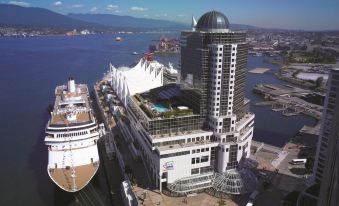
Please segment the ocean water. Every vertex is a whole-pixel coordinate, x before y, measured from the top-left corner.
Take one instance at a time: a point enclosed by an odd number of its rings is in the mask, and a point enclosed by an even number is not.
[[[47,149],[43,144],[45,124],[48,120],[47,106],[54,103],[54,90],[57,85],[64,84],[69,76],[73,76],[77,82],[86,83],[91,89],[95,81],[99,80],[107,70],[110,62],[117,66],[123,65],[129,66],[139,59],[141,55],[131,55],[134,51],[142,53],[147,51],[149,45],[159,38],[161,34],[137,34],[133,35],[120,35],[124,41],[116,43],[114,35],[97,35],[66,37],[62,36],[51,36],[27,38],[0,38],[0,136],[1,146],[0,153],[1,159],[0,180],[0,205],[67,205],[73,200],[73,196],[60,190],[52,183],[47,174],[46,168],[47,162]],[[256,114],[254,139],[281,146],[305,124],[314,124],[314,120],[304,116],[284,117],[280,113],[274,112],[267,108],[251,106],[251,110]],[[253,94],[251,90],[256,83],[276,83],[281,82],[273,77],[272,71],[262,75],[247,73],[246,95],[251,99],[252,103],[262,101],[261,97]],[[248,70],[257,67],[269,67],[274,71],[279,67],[264,62],[264,57],[249,57]],[[178,55],[173,54],[169,55],[160,55],[156,58],[164,63],[173,62],[175,68],[178,63]],[[108,192],[101,188],[103,180],[103,175],[98,173],[96,182],[98,194],[107,199]]]

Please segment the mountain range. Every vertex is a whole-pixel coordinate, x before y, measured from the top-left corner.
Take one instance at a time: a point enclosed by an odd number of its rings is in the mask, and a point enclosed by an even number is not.
[[[128,16],[122,16],[110,14],[71,14],[65,15],[57,13],[47,9],[34,7],[25,7],[7,4],[0,4],[0,26],[46,27],[59,28],[83,28],[101,30],[143,30],[181,30],[191,27],[187,24],[172,21],[144,18],[139,18]],[[257,27],[238,24],[231,24],[231,29],[258,29]]]
[[[14,5],[6,4],[0,4],[0,25],[9,26],[22,26],[45,27],[61,27],[65,28],[78,27],[101,27],[103,25],[90,23],[75,19],[69,17],[43,8],[27,7],[23,7]]]

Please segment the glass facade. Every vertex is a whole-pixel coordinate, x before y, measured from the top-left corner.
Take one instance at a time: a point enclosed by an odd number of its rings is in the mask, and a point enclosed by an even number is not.
[[[207,117],[209,109],[208,106],[208,101],[211,97],[211,92],[210,88],[214,88],[210,81],[212,74],[210,68],[214,63],[212,60],[212,52],[208,46],[212,44],[223,44],[223,57],[222,61],[223,67],[221,81],[220,115],[227,115],[228,101],[229,96],[228,95],[229,79],[230,75],[235,75],[235,82],[233,108],[233,113],[236,114],[239,120],[245,114],[243,110],[244,103],[245,74],[247,59],[247,52],[248,46],[246,42],[246,33],[238,32],[219,33],[191,32],[182,32],[181,37],[183,44],[181,51],[181,73],[182,83],[184,86],[186,95],[192,97],[190,98],[195,110],[199,112],[205,122],[203,125],[208,125],[207,121],[208,121]],[[232,44],[237,44],[237,56],[235,73],[230,73],[230,69],[232,66],[231,56],[232,50]]]

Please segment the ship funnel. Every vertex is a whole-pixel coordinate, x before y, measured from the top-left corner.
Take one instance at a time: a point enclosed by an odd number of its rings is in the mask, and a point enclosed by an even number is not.
[[[73,77],[70,77],[68,80],[68,91],[72,93],[75,93],[76,91],[75,85],[75,81],[74,81]]]

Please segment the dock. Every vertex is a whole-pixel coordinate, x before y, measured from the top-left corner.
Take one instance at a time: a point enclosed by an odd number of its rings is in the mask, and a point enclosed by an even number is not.
[[[312,94],[313,91],[300,88],[288,85],[283,85],[261,84],[257,84],[252,91],[258,94],[263,95],[266,101],[261,102],[254,104],[257,106],[270,106],[273,111],[282,111],[284,116],[292,116],[302,114],[313,117],[318,120],[320,120],[322,113],[323,108],[322,106],[310,103],[301,98],[303,95]]]
[[[119,132],[117,126],[116,120],[113,115],[110,111],[111,107],[105,100],[105,94],[101,90],[100,85],[106,80],[102,80],[94,85],[94,93],[97,106],[100,116],[101,120],[104,122],[106,130],[106,135],[101,144],[100,145],[102,151],[100,157],[102,161],[105,168],[105,172],[108,186],[110,190],[114,204],[119,205],[133,205],[138,206],[139,204],[138,200],[134,192],[131,190],[132,186],[131,182],[129,178],[126,174],[126,166],[122,155],[117,145],[117,139]]]
[[[250,69],[249,73],[258,74],[263,74],[270,70],[269,68],[256,68],[251,70]]]

